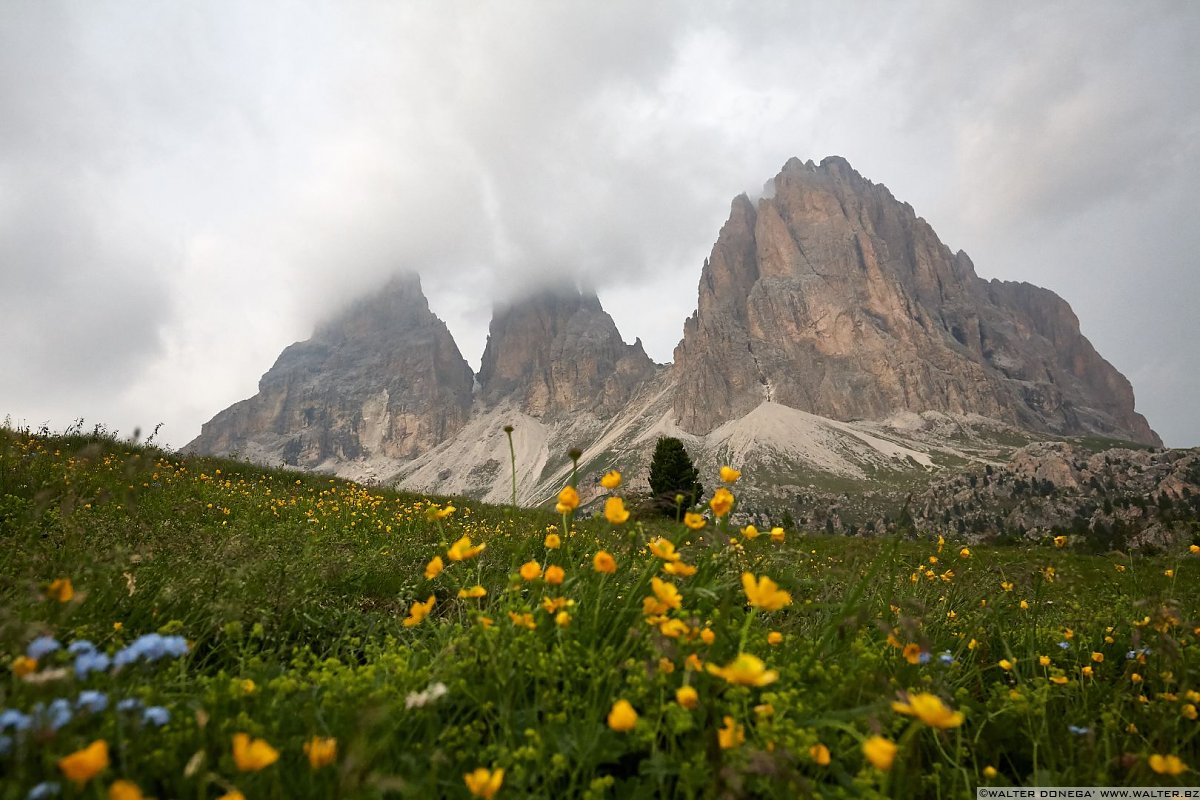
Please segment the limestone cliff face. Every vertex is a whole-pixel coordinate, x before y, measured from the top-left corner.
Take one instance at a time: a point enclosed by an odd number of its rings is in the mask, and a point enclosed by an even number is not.
[[[546,291],[497,311],[493,317],[479,375],[484,404],[493,405],[506,399],[514,401],[523,412],[538,418],[589,411],[604,418],[622,409],[642,385],[655,374],[656,367],[645,353],[639,339],[632,346],[624,343],[614,323],[595,295],[572,291]]]
[[[306,467],[368,459],[409,459],[454,435],[466,422],[471,410],[473,375],[444,323],[431,312],[416,275],[395,278],[379,292],[357,302],[334,319],[319,327],[311,339],[288,346],[260,381],[258,394],[217,414],[186,449],[205,454],[241,453],[251,459]]]
[[[1096,433],[1151,444],[1162,443],[1134,407],[1131,385],[1085,339],[1069,306],[1052,292],[1025,284],[980,280],[965,253],[952,254],[923,219],[886,189],[863,178],[842,158],[830,157],[818,164],[791,159],[757,202],[738,196],[701,275],[697,311],[685,322],[684,335],[675,352],[675,414],[682,429],[702,435],[768,401],[838,420],[881,419],[901,411],[984,415],[1030,429],[1058,434]]]

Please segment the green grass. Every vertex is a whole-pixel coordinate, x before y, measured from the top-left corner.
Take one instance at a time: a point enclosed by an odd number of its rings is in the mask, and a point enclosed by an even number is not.
[[[248,798],[468,797],[464,775],[479,767],[506,770],[498,797],[969,797],[977,785],[1194,785],[1194,771],[1175,777],[1151,770],[1150,755],[1175,755],[1192,768],[1200,766],[1194,706],[1200,705],[1200,557],[1184,551],[1163,557],[1096,556],[1052,546],[973,547],[965,558],[956,543],[838,538],[788,531],[783,543],[712,524],[697,532],[654,518],[613,526],[600,519],[578,519],[558,550],[545,548],[547,527],[565,525],[560,515],[452,500],[457,510],[442,521],[426,518],[434,499],[216,459],[190,459],[100,438],[36,436],[0,429],[0,708],[22,711],[96,689],[109,699],[103,712],[79,710],[57,732],[42,724],[10,737],[0,764],[0,798],[23,798],[40,781],[60,783],[63,797],[100,797],[117,778],[136,782],[147,797],[217,798],[236,788]],[[52,635],[65,645],[85,639],[112,657],[141,635],[155,632],[186,636],[188,655],[75,678],[68,653],[51,653],[24,679],[13,670],[35,636]],[[682,596],[683,637],[669,638],[642,613],[655,576],[674,582]],[[935,694],[966,718],[960,726],[940,731],[892,709],[907,692]],[[57,760],[102,738],[109,745],[109,767],[79,788],[64,779]],[[739,686],[687,662],[726,666],[742,651],[760,657],[779,678],[761,687]],[[792,604],[771,613],[748,607],[740,580],[743,572],[770,576],[792,595]],[[257,771],[240,771],[230,747],[238,731],[261,737],[279,751],[279,761]],[[488,547],[428,581],[425,565],[465,534]],[[694,576],[668,577],[645,545],[659,535],[675,542]],[[161,730],[115,708],[128,697],[169,709],[170,721]],[[878,734],[900,747],[890,771],[868,764],[861,743]],[[312,770],[302,748],[314,736],[337,738],[337,761]],[[562,586],[520,579],[518,569],[530,560],[565,568]],[[615,731],[605,723],[616,700],[628,700],[640,716],[632,731]],[[566,628],[541,606],[547,597],[573,600]],[[610,576],[593,571],[591,557],[603,547],[620,567]],[[57,578],[70,578],[76,595],[64,603],[47,595]],[[429,617],[405,627],[414,601],[436,598]],[[741,725],[745,742],[724,750],[717,731]],[[685,709],[674,696],[685,683],[698,691],[698,707]],[[488,591],[482,599],[458,599],[458,590],[479,584]],[[531,614],[534,631],[512,624],[509,615]],[[817,764],[810,748],[826,745],[831,763]]]

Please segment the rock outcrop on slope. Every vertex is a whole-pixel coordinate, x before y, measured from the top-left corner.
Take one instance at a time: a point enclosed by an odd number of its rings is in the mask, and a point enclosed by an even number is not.
[[[317,329],[311,339],[288,346],[260,381],[258,394],[217,414],[185,449],[204,454],[238,454],[259,462],[325,469],[365,462],[400,464],[452,437],[465,425],[471,411],[473,375],[445,324],[431,312],[416,274],[393,278],[382,290],[357,302]]]
[[[685,323],[684,336],[675,352],[675,410],[681,428],[701,435],[770,401],[836,420],[881,419],[898,412],[938,411],[954,414],[979,414],[1027,429],[1059,435],[1094,434],[1158,445],[1162,443],[1134,407],[1131,385],[1083,337],[1071,308],[1052,292],[1025,284],[980,280],[965,253],[952,253],[909,205],[897,201],[885,187],[866,180],[839,157],[830,157],[817,164],[791,159],[755,204],[745,195],[738,196],[701,275],[697,312]]]
[[[1100,550],[1145,547],[1163,548],[1200,537],[1200,449],[1155,451],[1116,448],[1095,452],[1067,442],[1039,442],[1017,450],[1006,464],[976,466],[963,473],[939,479],[911,500],[909,506],[916,530],[931,534],[956,534],[977,540],[1001,537],[1037,540],[1060,534],[1073,536],[1078,544]]]
[[[602,308],[596,294],[567,290],[541,292],[512,305],[496,309],[478,375],[484,402],[492,406],[504,400],[513,400],[522,411],[537,418],[588,411],[606,418],[623,409],[645,382],[654,376],[657,368],[644,351],[640,339],[631,345],[625,344],[610,315]]]

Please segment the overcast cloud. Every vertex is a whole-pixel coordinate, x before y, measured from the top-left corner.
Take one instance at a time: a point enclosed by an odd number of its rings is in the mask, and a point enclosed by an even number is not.
[[[792,156],[817,160],[836,153],[925,216],[948,246],[968,252],[982,277],[1033,281],[1069,300],[1092,344],[1133,382],[1140,409],[1170,446],[1200,446],[1200,331],[1196,186],[1200,186],[1200,4],[1189,2],[906,2],[738,3],[699,2],[179,3],[6,1],[0,9],[0,418],[60,428],[79,416],[127,432],[164,423],[160,441],[183,446],[215,412],[249,395],[285,345],[308,336],[319,318],[401,268],[420,271],[431,303],[475,367],[483,350],[492,304],[550,280],[594,285],[627,340],[641,336],[652,358],[667,362],[695,303],[700,268],[737,193],[758,190]]]

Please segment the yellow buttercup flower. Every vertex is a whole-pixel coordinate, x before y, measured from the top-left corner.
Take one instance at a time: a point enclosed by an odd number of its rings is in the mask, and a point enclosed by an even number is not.
[[[613,705],[607,717],[607,724],[613,730],[619,732],[626,732],[632,730],[636,725],[638,718],[637,712],[627,700],[619,699]]]
[[[919,719],[924,724],[941,729],[946,729],[958,727],[962,724],[965,718],[961,711],[954,711],[943,703],[941,699],[935,695],[928,693],[919,693],[914,695],[910,695],[907,703],[893,703],[892,707],[896,712]]]
[[[1048,666],[1051,664],[1051,660],[1048,656],[1042,655],[1039,658],[1039,666]]]
[[[679,705],[690,710],[696,708],[699,702],[699,698],[697,690],[690,686],[682,686],[676,692],[676,700]]]
[[[564,610],[558,612],[555,616],[555,625],[560,628],[565,628],[569,626],[571,619],[570,613]]]
[[[686,512],[683,520],[686,527],[693,530],[699,530],[705,527],[707,521],[702,515],[692,512]]]
[[[782,633],[777,631],[769,631],[767,638],[767,643],[773,646],[782,643],[784,637]]]
[[[705,666],[708,672],[723,678],[728,682],[735,685],[762,687],[774,682],[778,679],[779,673],[774,670],[768,670],[762,660],[749,653],[739,653],[731,663],[724,667],[717,667],[711,664]]]
[[[1178,757],[1174,755],[1166,755],[1154,754],[1149,757],[1148,762],[1151,769],[1156,773],[1177,776],[1188,770],[1187,765]]]
[[[674,544],[666,539],[660,537],[650,542],[647,545],[652,554],[666,561],[673,562],[679,561],[682,557],[676,551]]]
[[[810,747],[809,752],[810,756],[817,765],[822,766],[828,766],[831,762],[831,755],[828,747],[819,743]]]
[[[532,581],[542,577],[542,567],[537,561],[529,561],[522,565],[519,570],[519,574],[522,579],[526,581]]]
[[[260,739],[252,739],[248,734],[239,732],[233,736],[233,757],[238,770],[245,772],[261,770],[277,761],[280,753],[264,740]]]
[[[670,582],[664,581],[656,577],[651,577],[651,587],[654,594],[658,601],[669,608],[678,609],[682,609],[682,598],[676,586]]]
[[[678,619],[669,619],[659,625],[660,633],[669,638],[678,638],[687,634],[690,629],[686,622]]]
[[[303,749],[312,769],[316,770],[334,763],[337,756],[337,739],[332,737],[326,738],[315,736],[303,743]]]
[[[1102,663],[1104,660],[1104,654],[1100,652],[1093,652],[1091,655],[1091,660],[1096,663]]]
[[[508,615],[514,626],[523,627],[529,630],[535,630],[538,626],[531,613],[518,613],[509,611]]]
[[[563,609],[574,605],[574,601],[564,597],[555,598],[549,597],[543,597],[541,604],[543,609],[549,614],[553,614]]]
[[[1081,668],[1080,673],[1085,677],[1091,678],[1094,676],[1094,672],[1093,668],[1089,665]]]
[[[749,603],[753,607],[760,608],[766,611],[773,611],[778,610],[792,603],[791,593],[779,589],[776,583],[766,576],[756,579],[751,572],[744,572],[742,576],[742,584]]]
[[[1200,554],[1200,545],[1193,544],[1189,546],[1189,553],[1194,554]]]
[[[741,472],[728,466],[722,466],[720,469],[720,477],[722,481],[732,484],[736,482],[741,477]]]
[[[557,533],[551,532],[545,537],[544,544],[548,549],[559,549],[561,545],[561,538]]]
[[[471,540],[469,535],[464,535],[451,546],[448,552],[448,557],[453,561],[462,561],[476,556],[486,548],[486,544],[482,543],[476,546],[472,546]]]
[[[761,534],[754,525],[748,525],[740,531],[745,538],[751,540],[755,539]]]
[[[733,717],[728,715],[723,717],[723,724],[722,728],[718,729],[718,742],[721,749],[730,749],[741,745],[745,741],[744,727],[735,723]]]
[[[240,791],[232,790],[218,797],[218,800],[245,800],[244,795]]]
[[[556,506],[556,511],[561,514],[569,513],[578,507],[580,501],[579,496],[575,488],[568,485],[562,489],[558,496],[558,500]]]
[[[1056,548],[1061,548],[1065,547],[1068,542],[1068,537],[1063,535],[1059,535],[1054,538],[1053,542]]]
[[[440,556],[435,556],[426,566],[424,574],[426,579],[431,580],[437,577],[444,570],[444,562]]]
[[[472,772],[464,775],[464,781],[471,795],[486,800],[492,800],[502,786],[505,773],[505,769],[501,768],[491,771],[483,767],[479,767]]]
[[[697,568],[680,561],[669,561],[664,563],[662,568],[665,573],[676,576],[685,577],[689,577],[697,572]]]
[[[786,537],[785,529],[781,527],[773,527],[770,532],[770,537],[773,543],[781,543],[785,541],[785,535]]]
[[[109,786],[107,794],[108,800],[144,800],[144,796],[138,784],[124,779],[115,781]]]
[[[1014,666],[1014,662],[1007,659],[1002,659],[998,662],[998,666],[1002,669],[1006,671],[1011,671]]]
[[[58,762],[59,768],[67,779],[81,785],[93,778],[109,766],[108,742],[102,739],[95,741],[86,747],[62,758]]]
[[[462,599],[474,599],[484,597],[487,593],[485,588],[477,584],[467,589],[460,589],[458,592],[458,597]]]
[[[710,646],[715,640],[716,636],[713,630],[706,627],[701,631],[700,636],[703,643]]]
[[[863,742],[862,747],[865,758],[876,768],[883,771],[891,770],[897,751],[897,745],[882,736],[872,736]]]
[[[561,566],[555,565],[551,565],[545,569],[544,578],[547,584],[552,585],[559,585],[565,580],[565,572]]]
[[[426,511],[426,517],[430,520],[442,520],[452,515],[456,510],[455,506],[449,505],[443,508],[435,504],[430,506]]]
[[[415,601],[411,604],[410,609],[409,616],[403,620],[404,627],[413,627],[421,623],[431,611],[435,603],[435,595],[430,595],[428,599],[423,603],[419,601]]]
[[[909,643],[904,646],[902,653],[903,658],[910,664],[919,664],[922,648],[917,643]]]
[[[47,596],[61,603],[67,603],[73,598],[75,593],[70,578],[64,578],[54,579],[49,585],[47,591]]]
[[[621,485],[622,478],[621,474],[615,470],[613,470],[606,473],[601,479],[601,485],[606,489],[612,490],[617,488]]]
[[[593,567],[596,572],[608,574],[615,573],[617,566],[613,556],[606,551],[602,550],[595,554],[593,561]]]
[[[21,678],[36,671],[38,663],[36,659],[30,658],[26,656],[19,656],[13,660],[10,668],[16,677]]]
[[[960,557],[965,559],[971,557],[971,552],[968,547],[963,547],[959,553]]]
[[[610,497],[605,501],[604,514],[605,518],[613,525],[621,525],[629,519],[630,513],[624,506],[623,500],[619,497]]]
[[[709,504],[713,511],[715,516],[719,518],[728,514],[732,509],[734,502],[734,497],[732,493],[724,487],[720,487],[714,493]]]

